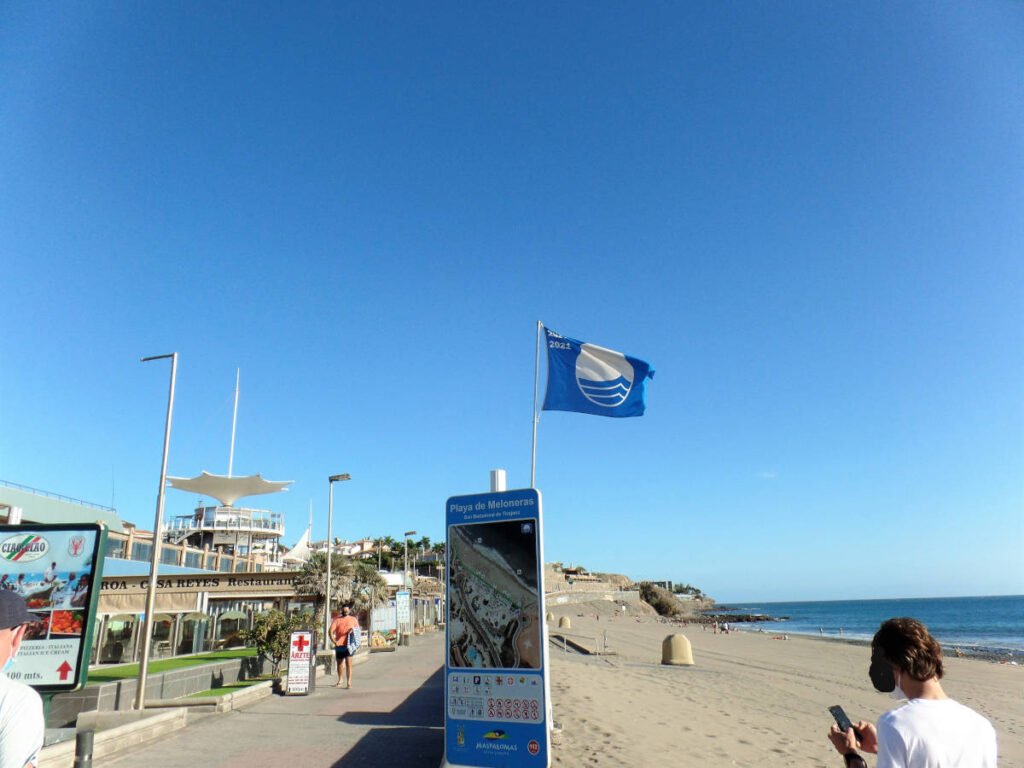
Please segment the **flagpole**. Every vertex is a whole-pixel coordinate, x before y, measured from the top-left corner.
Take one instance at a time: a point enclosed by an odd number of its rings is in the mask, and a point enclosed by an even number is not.
[[[532,444],[531,469],[531,488],[535,488],[536,451],[537,439],[537,427],[539,419],[537,408],[539,385],[539,371],[540,349],[541,335],[543,324],[538,320],[537,325],[535,372],[535,381],[533,407]]]

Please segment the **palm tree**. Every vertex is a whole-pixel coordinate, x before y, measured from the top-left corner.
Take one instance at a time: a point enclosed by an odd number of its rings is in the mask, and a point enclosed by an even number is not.
[[[428,536],[424,536],[416,543],[416,547],[424,554],[431,550],[431,541]]]
[[[303,566],[295,583],[296,595],[314,595],[314,627],[324,627],[324,611],[326,607],[327,571],[327,551],[314,552],[311,557]],[[331,587],[330,604],[335,605],[340,601],[348,599],[352,594],[355,567],[351,559],[345,556],[332,554],[331,561]]]
[[[392,536],[386,536],[382,539],[385,551],[387,552],[388,564],[388,569],[392,571],[394,570],[395,553],[398,548],[398,543]]]
[[[366,609],[370,610],[388,600],[389,595],[387,584],[370,562],[366,561],[357,561],[354,565],[354,570],[351,594],[351,600],[354,607],[358,610]]]
[[[382,567],[382,553],[385,547],[386,542],[384,537],[380,537],[373,540],[375,549],[377,554],[377,561],[378,572]]]

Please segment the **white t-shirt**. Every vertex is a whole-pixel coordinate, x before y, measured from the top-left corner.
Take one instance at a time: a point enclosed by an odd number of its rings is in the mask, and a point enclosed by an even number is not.
[[[877,721],[878,753],[877,768],[995,768],[997,764],[996,733],[988,720],[969,708],[951,699],[912,699],[904,705],[886,713]]]
[[[0,672],[0,768],[22,768],[27,764],[33,766],[37,765],[39,752],[43,745],[45,729],[42,701],[38,693],[30,687],[22,683],[12,680]]]

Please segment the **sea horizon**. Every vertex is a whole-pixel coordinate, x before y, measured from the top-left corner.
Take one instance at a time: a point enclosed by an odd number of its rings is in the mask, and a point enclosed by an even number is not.
[[[717,605],[715,611],[767,616],[768,621],[736,622],[736,628],[748,631],[779,632],[852,641],[869,641],[883,620],[897,616],[908,616],[921,620],[948,652],[961,651],[968,655],[982,655],[1008,659],[1024,657],[1024,595],[987,595],[979,596],[912,598],[884,598],[844,600],[728,602]]]

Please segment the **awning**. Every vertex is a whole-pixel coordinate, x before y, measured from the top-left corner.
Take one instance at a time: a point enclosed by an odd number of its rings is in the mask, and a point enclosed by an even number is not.
[[[173,617],[167,614],[159,613],[153,614],[153,622],[173,622]]]
[[[190,612],[181,617],[183,621],[205,621],[210,619],[210,616],[204,613],[200,612]]]
[[[220,620],[225,620],[246,619],[248,618],[247,614],[241,611],[235,610],[231,610],[226,612],[219,615],[218,618]]]
[[[142,590],[137,594],[110,594],[104,590],[99,599],[98,614],[144,613],[146,606],[146,594]],[[163,593],[157,591],[156,606],[157,611],[175,613],[193,611],[197,608],[197,594],[181,592]]]
[[[127,614],[121,613],[123,614],[118,614],[108,617],[108,621],[113,621],[134,622],[138,620],[138,615]]]

